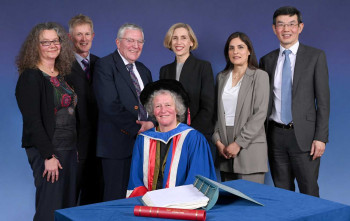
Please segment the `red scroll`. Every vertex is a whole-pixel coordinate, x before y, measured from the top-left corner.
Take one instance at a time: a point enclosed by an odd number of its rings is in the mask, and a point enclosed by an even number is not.
[[[141,206],[135,206],[134,209],[134,215],[137,216],[151,217],[162,218],[174,219],[191,220],[205,221],[206,217],[206,212],[207,211],[203,210],[179,209],[173,208],[155,207]]]

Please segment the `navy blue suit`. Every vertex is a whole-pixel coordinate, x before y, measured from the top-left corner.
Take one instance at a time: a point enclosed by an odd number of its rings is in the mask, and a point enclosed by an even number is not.
[[[98,125],[97,150],[97,156],[102,158],[103,172],[105,183],[105,188],[104,201],[114,199],[125,198],[129,175],[132,151],[137,133],[141,127],[137,122],[139,105],[137,94],[129,73],[122,59],[117,50],[115,52],[98,60],[95,65],[93,86],[99,110]],[[144,85],[148,83],[152,82],[152,78],[151,73],[147,67],[141,63],[136,61],[135,64],[140,75]]]
[[[93,73],[95,62],[100,58],[90,53],[90,77],[88,80],[85,72],[76,59],[72,66],[71,74],[66,77],[68,84],[73,87],[78,96],[78,104],[77,109],[84,115],[79,114],[77,118],[78,125],[78,136],[82,142],[78,142],[77,146],[79,159],[77,174],[77,193],[78,205],[84,205],[94,203],[101,202],[103,198],[103,181],[101,160],[96,157],[97,118],[98,114],[96,100],[92,89]]]

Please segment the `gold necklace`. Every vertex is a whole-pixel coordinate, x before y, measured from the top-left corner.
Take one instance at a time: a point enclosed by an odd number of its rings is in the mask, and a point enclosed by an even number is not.
[[[53,67],[54,68],[49,68],[41,64],[39,64],[38,67],[40,69],[46,73],[51,76],[56,76],[55,72],[55,68]]]

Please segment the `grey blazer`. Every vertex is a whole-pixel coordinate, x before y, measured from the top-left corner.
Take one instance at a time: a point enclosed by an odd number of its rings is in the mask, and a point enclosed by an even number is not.
[[[243,78],[238,96],[233,136],[235,141],[242,149],[233,161],[233,170],[235,173],[248,174],[268,171],[267,162],[267,144],[264,125],[264,122],[266,118],[269,99],[269,78],[267,73],[259,69],[255,70],[247,68],[246,72]],[[214,132],[212,139],[215,144],[219,139],[226,147],[228,144],[224,109],[222,99],[222,93],[231,72],[231,70],[229,71],[220,72],[217,76],[217,119]],[[232,159],[226,160],[221,156],[217,156],[216,163],[220,165],[220,170],[228,172],[232,172]]]
[[[328,70],[325,53],[321,50],[301,44],[300,43],[297,53],[294,72],[294,76],[292,90],[292,114],[295,134],[299,147],[304,151],[310,151],[311,145],[313,140],[328,142],[330,105],[330,95],[328,75]],[[270,93],[273,94],[273,85],[276,66],[279,53],[279,48],[262,57],[260,61],[260,67],[268,73],[270,77]],[[273,103],[272,95],[270,98],[268,112],[268,118],[271,114]]]

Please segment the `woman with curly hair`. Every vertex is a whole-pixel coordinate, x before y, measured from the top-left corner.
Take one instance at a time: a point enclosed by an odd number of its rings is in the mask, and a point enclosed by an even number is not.
[[[77,153],[76,146],[77,142],[76,121],[75,109],[77,102],[77,97],[75,91],[64,81],[64,76],[70,73],[71,65],[74,60],[74,56],[66,33],[63,27],[56,23],[50,22],[35,25],[35,27],[30,32],[22,46],[16,62],[20,76],[19,77],[16,88],[16,99],[23,118],[23,124],[22,145],[25,149],[32,169],[36,188],[36,212],[34,216],[34,220],[54,220],[54,210],[74,206],[76,205],[75,183],[76,179]]]

